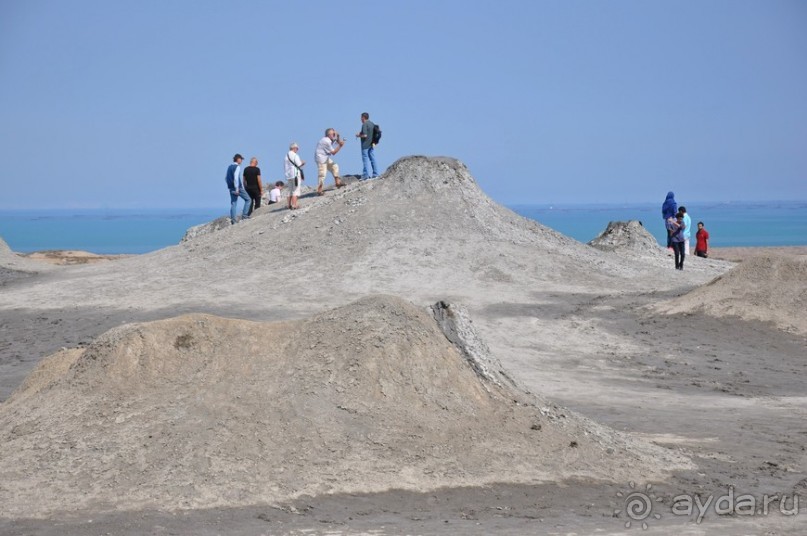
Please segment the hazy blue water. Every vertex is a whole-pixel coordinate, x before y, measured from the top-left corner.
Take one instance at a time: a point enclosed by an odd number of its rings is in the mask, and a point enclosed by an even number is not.
[[[226,214],[222,209],[177,209],[173,210],[98,210],[0,211],[0,235],[14,251],[23,252],[54,249],[84,250],[98,253],[143,253],[177,244],[188,227],[212,220]],[[693,227],[701,219],[711,235],[710,246],[762,246],[807,245],[807,202],[785,202],[781,203],[693,203],[686,206],[693,220]],[[597,236],[613,220],[638,219],[660,241],[666,241],[659,203],[652,204],[547,206],[543,205],[514,205],[509,208],[523,215],[534,219],[582,242],[586,242]]]
[[[173,210],[94,210],[0,211],[0,235],[15,252],[26,252],[57,249],[82,250],[105,254],[130,254],[150,252],[171,245],[177,244],[189,227],[215,219],[226,214],[220,209],[177,209]]]
[[[698,221],[702,221],[710,235],[710,247],[807,245],[807,202],[777,202],[773,203],[686,203],[686,209],[692,220],[692,244]],[[661,202],[652,204],[600,205],[549,206],[545,205],[515,205],[509,207],[519,214],[533,219],[581,242],[588,242],[605,229],[610,221],[640,220],[660,243],[666,243],[666,232],[661,215]]]

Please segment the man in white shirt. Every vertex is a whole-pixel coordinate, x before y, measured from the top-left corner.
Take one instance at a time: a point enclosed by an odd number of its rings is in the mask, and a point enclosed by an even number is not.
[[[298,155],[299,147],[296,142],[292,142],[289,147],[289,150],[284,160],[284,174],[290,189],[290,193],[288,203],[288,209],[293,210],[298,208],[298,201],[301,191],[301,183],[303,179],[302,168],[305,164]]]
[[[344,146],[345,142],[333,128],[328,128],[325,132],[325,136],[318,142],[315,153],[315,156],[318,168],[318,186],[317,191],[318,195],[323,195],[323,190],[324,182],[327,172],[330,171],[334,179],[336,189],[344,186],[340,179],[338,166],[331,157],[337,153]]]

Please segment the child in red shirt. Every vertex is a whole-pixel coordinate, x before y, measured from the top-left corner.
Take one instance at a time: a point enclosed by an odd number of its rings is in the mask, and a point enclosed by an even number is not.
[[[695,255],[700,257],[707,258],[708,256],[707,249],[708,251],[708,244],[709,234],[704,227],[703,222],[698,222],[697,226],[698,230],[696,234],[696,242]]]

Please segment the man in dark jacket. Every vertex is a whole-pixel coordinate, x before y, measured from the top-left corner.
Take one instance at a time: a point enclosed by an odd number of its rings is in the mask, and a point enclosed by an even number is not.
[[[237,204],[239,197],[244,200],[244,206],[242,214],[242,220],[249,218],[249,211],[251,207],[251,200],[244,187],[243,183],[241,165],[243,158],[240,154],[236,154],[233,158],[233,164],[230,164],[227,170],[225,178],[230,195],[231,203],[230,219],[232,224],[237,223],[236,214]]]

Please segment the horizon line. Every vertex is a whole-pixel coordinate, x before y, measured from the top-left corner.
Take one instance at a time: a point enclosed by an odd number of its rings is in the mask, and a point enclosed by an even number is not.
[[[7,212],[32,212],[55,211],[93,211],[116,210],[126,211],[147,210],[158,210],[162,211],[175,210],[204,210],[208,211],[219,210],[229,211],[229,208],[222,205],[214,206],[187,206],[181,207],[173,206],[95,206],[73,207],[54,206],[50,207],[0,207],[0,211]],[[520,206],[518,207],[531,206],[549,207],[556,206],[599,206],[603,207],[610,206],[616,207],[630,205],[647,205],[659,203],[657,200],[651,201],[577,202],[530,201],[508,202],[496,202],[507,207]],[[760,200],[739,199],[735,200],[695,200],[687,201],[688,204],[751,204],[774,203],[785,203],[792,204],[807,203],[807,199],[772,199]]]

